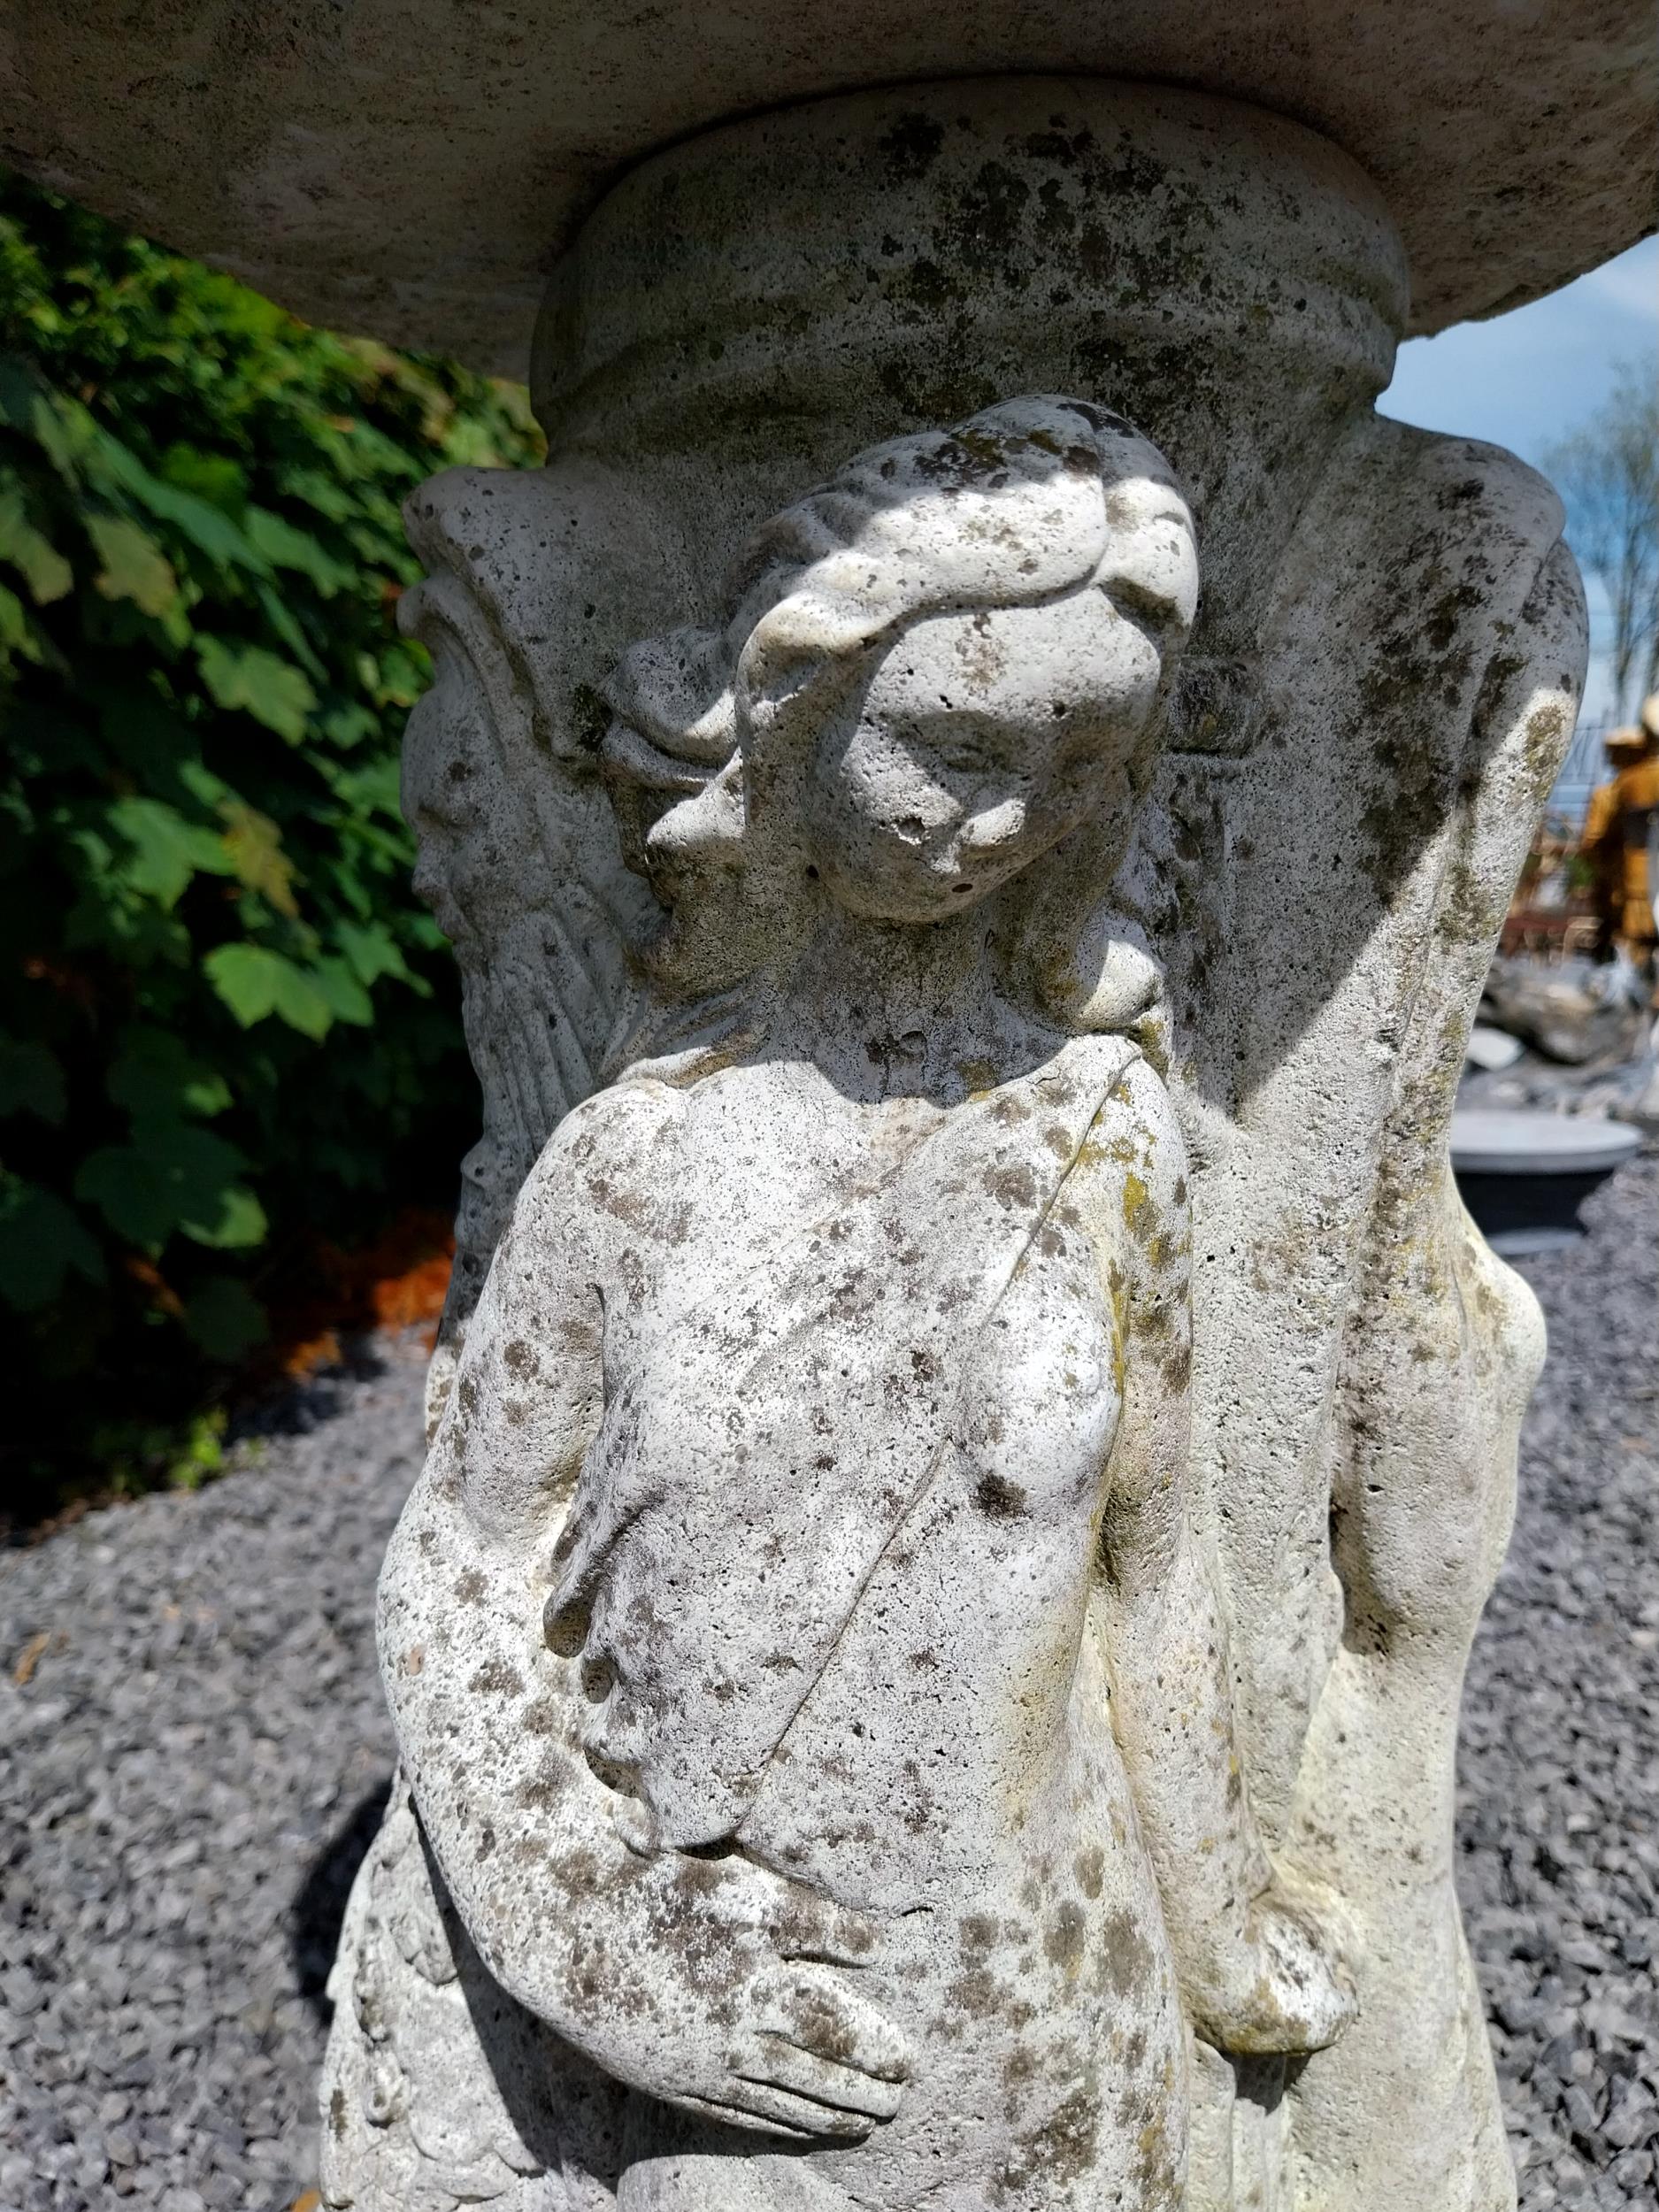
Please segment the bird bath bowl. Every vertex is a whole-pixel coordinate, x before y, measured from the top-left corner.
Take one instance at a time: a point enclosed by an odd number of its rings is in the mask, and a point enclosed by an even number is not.
[[[1635,1128],[1601,1118],[1568,1117],[1544,1110],[1469,1110],[1454,1113],[1450,1157],[1463,1201],[1495,1252],[1512,1257],[1562,1248],[1585,1234],[1578,1212],[1586,1196],[1640,1148],[1641,1135]]]

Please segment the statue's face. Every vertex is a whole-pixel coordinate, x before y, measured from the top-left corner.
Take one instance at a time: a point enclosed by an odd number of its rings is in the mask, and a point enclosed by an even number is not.
[[[835,898],[856,913],[910,924],[938,920],[983,898],[1076,826],[1094,809],[1110,770],[1132,753],[1154,707],[1164,654],[1156,627],[1121,614],[1102,589],[1091,586],[1046,603],[939,614],[916,622],[886,645],[864,684],[822,733],[807,786],[804,818],[810,859]]]

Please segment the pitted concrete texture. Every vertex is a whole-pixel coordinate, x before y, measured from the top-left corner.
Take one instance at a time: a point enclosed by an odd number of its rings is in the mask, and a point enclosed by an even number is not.
[[[1518,304],[1622,250],[1655,223],[1654,106],[1659,96],[1659,57],[1644,0],[1401,0],[1356,8],[1331,0],[1123,0],[1110,8],[1045,0],[1012,11],[1001,0],[845,0],[832,11],[741,0],[716,11],[683,0],[643,12],[613,0],[303,0],[278,8],[246,0],[7,0],[1,31],[0,157],[126,223],[233,271],[307,318],[521,373],[541,285],[583,213],[641,157],[726,119],[864,86],[1010,73],[1115,76],[1213,91],[1310,126],[1369,172],[1394,211],[1411,257],[1417,332]]]

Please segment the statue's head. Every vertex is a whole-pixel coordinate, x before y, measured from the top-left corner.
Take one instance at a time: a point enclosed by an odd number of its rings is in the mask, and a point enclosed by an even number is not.
[[[1030,397],[991,408],[953,431],[910,437],[866,454],[759,532],[734,582],[733,615],[722,629],[687,628],[633,648],[611,678],[605,757],[628,846],[675,917],[670,941],[695,942],[703,968],[717,908],[719,940],[739,966],[753,951],[739,912],[772,936],[781,916],[825,897],[874,921],[925,926],[977,905],[1094,816],[1129,817],[1151,747],[1159,698],[1194,618],[1199,576],[1192,519],[1166,462],[1123,419],[1079,402]]]

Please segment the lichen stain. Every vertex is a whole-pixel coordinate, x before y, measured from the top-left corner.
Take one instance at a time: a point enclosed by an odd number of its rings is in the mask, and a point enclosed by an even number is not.
[[[1049,1919],[1043,1934],[1043,1950],[1051,1963],[1063,1969],[1069,1979],[1076,1974],[1084,1953],[1087,1923],[1081,1907],[1069,1900],[1062,1901]]]
[[[974,1493],[975,1504],[987,1517],[996,1520],[1010,1520],[1022,1517],[1026,1509],[1027,1494],[1024,1488],[990,1471],[981,1479]]]
[[[1015,2136],[1015,2153],[1007,2160],[993,2185],[996,2202],[1024,2207],[1048,2200],[1048,2193],[1086,2179],[1095,2162],[1102,2114],[1100,2098],[1093,2088],[1081,2084],[1071,2091],[1041,2124]]]
[[[1142,1987],[1151,1977],[1155,1963],[1154,1956],[1132,1915],[1124,1909],[1109,1916],[1101,1932],[1101,1969],[1105,1985],[1119,1996],[1128,1996]]]
[[[945,126],[922,111],[904,111],[896,118],[892,128],[877,141],[877,150],[883,157],[889,182],[895,185],[918,182],[929,173],[944,143]]]
[[[1157,1210],[1147,1184],[1141,1175],[1132,1171],[1124,1177],[1122,1208],[1125,1225],[1136,1240],[1145,1245],[1154,1233],[1157,1218]]]

